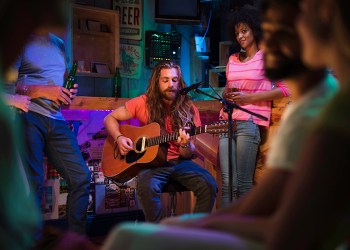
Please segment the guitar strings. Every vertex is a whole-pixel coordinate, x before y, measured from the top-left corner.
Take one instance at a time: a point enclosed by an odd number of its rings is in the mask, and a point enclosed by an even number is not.
[[[182,124],[182,128],[184,128],[187,124],[191,123],[189,124],[193,124],[192,120],[192,116],[187,112],[183,112],[185,113],[183,115],[182,112],[179,110],[178,109],[178,114]]]

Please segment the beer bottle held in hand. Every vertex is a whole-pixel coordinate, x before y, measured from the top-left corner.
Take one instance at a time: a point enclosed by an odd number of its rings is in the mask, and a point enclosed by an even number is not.
[[[121,88],[122,80],[119,69],[117,66],[115,72],[113,79],[114,89],[114,95],[116,98],[121,97]]]
[[[76,79],[75,75],[76,77],[77,67],[77,62],[74,62],[70,70],[68,75],[65,80],[64,86],[62,86],[69,90],[73,88],[74,88],[74,84],[76,83]]]

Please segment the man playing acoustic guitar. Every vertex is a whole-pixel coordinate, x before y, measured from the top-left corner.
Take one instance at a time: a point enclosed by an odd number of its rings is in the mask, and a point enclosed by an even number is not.
[[[166,145],[166,159],[162,165],[155,167],[152,160],[147,166],[140,169],[137,175],[137,190],[139,202],[141,203],[146,220],[150,222],[159,222],[162,218],[160,195],[164,186],[171,180],[175,180],[183,185],[193,192],[196,197],[196,205],[193,212],[199,212],[207,213],[211,211],[215,201],[217,192],[217,183],[210,173],[197,164],[191,161],[195,148],[190,135],[185,128],[189,122],[197,127],[201,125],[200,117],[198,110],[188,96],[179,94],[179,90],[186,87],[179,65],[169,61],[160,63],[153,68],[146,93],[130,100],[126,102],[124,106],[118,108],[105,117],[104,122],[105,127],[117,146],[118,154],[115,156],[128,161],[127,154],[132,151],[137,151],[144,148],[144,145],[138,145],[131,139],[134,135],[128,135],[123,133],[121,128],[118,122],[134,118],[138,119],[143,126],[152,123],[156,123],[160,125],[161,134],[176,132],[178,136],[168,143],[162,143],[159,147],[159,153]]]

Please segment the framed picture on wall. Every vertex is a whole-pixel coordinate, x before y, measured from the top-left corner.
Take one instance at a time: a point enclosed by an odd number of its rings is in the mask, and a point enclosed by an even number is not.
[[[111,72],[107,63],[93,62],[91,64],[92,72],[103,74],[111,74]]]

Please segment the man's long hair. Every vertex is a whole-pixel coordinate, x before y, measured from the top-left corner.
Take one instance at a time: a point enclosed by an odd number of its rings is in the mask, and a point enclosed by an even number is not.
[[[153,68],[151,76],[149,80],[148,85],[146,92],[147,100],[147,106],[149,113],[149,122],[155,122],[159,123],[162,128],[165,128],[165,117],[169,115],[172,122],[172,126],[173,130],[178,129],[186,125],[187,122],[191,122],[194,112],[192,107],[193,103],[191,99],[186,95],[182,95],[178,94],[171,107],[170,106],[170,111],[166,108],[162,102],[162,97],[159,85],[160,73],[162,69],[170,69],[175,68],[178,72],[179,89],[186,87],[186,85],[183,79],[182,73],[179,65],[172,61],[168,61],[164,62],[160,62]]]

